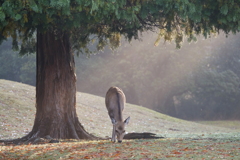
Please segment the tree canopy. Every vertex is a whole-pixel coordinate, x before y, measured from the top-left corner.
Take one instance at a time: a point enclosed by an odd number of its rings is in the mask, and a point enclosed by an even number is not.
[[[159,39],[163,38],[166,40],[175,40],[177,47],[179,47],[185,34],[189,41],[196,39],[194,34],[202,34],[206,37],[212,33],[216,33],[222,30],[226,33],[233,32],[238,32],[240,28],[240,17],[239,0],[149,0],[93,0],[89,1],[81,0],[1,0],[0,15],[0,41],[10,36],[13,38],[13,47],[18,48],[17,38],[22,39],[22,52],[33,51],[26,47],[28,43],[32,42],[31,38],[34,34],[36,30],[43,32],[51,30],[55,32],[64,31],[71,33],[72,48],[80,51],[88,51],[87,44],[97,38],[97,49],[102,49],[105,45],[110,43],[112,47],[117,47],[119,44],[120,35],[124,35],[129,41],[133,38],[138,39],[141,32],[148,30],[154,30],[159,33],[159,37],[156,42],[156,46]]]

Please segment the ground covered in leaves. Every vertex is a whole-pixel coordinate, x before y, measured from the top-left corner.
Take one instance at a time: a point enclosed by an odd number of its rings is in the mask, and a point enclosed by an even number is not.
[[[6,159],[10,160],[17,159],[31,159],[38,160],[67,159],[145,159],[200,159],[204,160],[213,159],[240,159],[240,138],[234,137],[236,138],[198,138],[200,139],[192,138],[170,138],[154,140],[126,140],[122,143],[113,143],[109,141],[95,141],[65,142],[49,144],[35,145],[6,146],[0,146],[0,159]]]

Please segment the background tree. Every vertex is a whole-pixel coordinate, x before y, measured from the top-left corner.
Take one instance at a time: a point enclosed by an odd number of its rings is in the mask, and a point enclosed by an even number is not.
[[[77,71],[77,75],[80,75],[77,83],[79,91],[104,96],[106,88],[110,85],[115,85],[120,86],[128,97],[127,101],[131,103],[141,105],[166,114],[180,118],[191,120],[220,119],[238,119],[237,113],[240,111],[239,104],[237,99],[239,90],[238,77],[238,71],[239,59],[238,57],[239,35],[232,35],[227,38],[222,34],[213,39],[203,40],[200,36],[197,43],[192,43],[184,42],[183,47],[177,51],[173,45],[166,43],[159,47],[153,47],[154,39],[152,34],[143,34],[143,42],[132,41],[130,46],[127,42],[122,42],[122,45],[111,55],[107,49],[104,53],[96,55],[92,55],[91,58],[87,58],[82,55],[76,61]],[[207,92],[210,86],[203,85],[204,80],[211,84],[211,88],[215,88],[215,94]],[[236,90],[231,92],[231,87],[224,84],[231,84]],[[218,94],[222,95],[221,101],[214,96]],[[201,97],[194,94],[199,93],[201,87]],[[88,78],[88,82],[83,80]],[[228,110],[228,115],[224,110]],[[236,100],[228,101],[233,98]],[[226,103],[222,103],[225,99]],[[202,105],[198,105],[201,101]],[[218,111],[214,110],[218,107]]]
[[[49,135],[54,138],[73,138],[77,139],[82,138],[92,139],[94,137],[86,132],[78,120],[75,107],[76,101],[76,82],[74,58],[71,49],[88,52],[92,52],[88,48],[89,42],[97,38],[95,46],[99,50],[109,43],[113,49],[119,45],[120,35],[124,35],[126,39],[130,40],[133,38],[138,39],[141,32],[148,30],[160,29],[158,39],[163,36],[165,40],[175,39],[176,44],[179,48],[184,34],[187,35],[190,41],[195,39],[194,34],[202,34],[206,37],[213,32],[217,32],[222,29],[225,33],[231,32],[237,32],[239,28],[239,1],[220,1],[208,0],[204,1],[194,0],[171,1],[165,0],[161,1],[157,0],[147,1],[149,0],[111,0],[103,1],[65,0],[57,1],[59,0],[18,1],[12,0],[2,1],[0,11],[0,37],[0,41],[10,36],[13,38],[13,48],[17,48],[17,41],[20,37],[22,41],[20,53],[22,53],[35,50],[27,45],[36,43],[32,37],[36,36],[37,69],[36,90],[36,117],[32,131],[26,136],[21,139],[30,141],[38,137]]]
[[[36,81],[36,65],[35,60],[36,62],[36,56],[35,54],[25,55],[19,55],[17,51],[13,51],[11,45],[11,39],[8,39],[8,41],[2,43],[2,45],[0,47],[0,62],[1,66],[0,71],[0,79],[6,79],[14,81],[16,81],[29,84],[31,85],[35,85]]]

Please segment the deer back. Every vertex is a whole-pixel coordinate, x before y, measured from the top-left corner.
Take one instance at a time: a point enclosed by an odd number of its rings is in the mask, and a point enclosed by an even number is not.
[[[108,109],[108,113],[111,119],[115,119],[115,121],[123,121],[122,115],[122,111],[123,111],[126,100],[125,96],[122,90],[117,87],[112,87],[107,91],[105,100],[107,111]]]

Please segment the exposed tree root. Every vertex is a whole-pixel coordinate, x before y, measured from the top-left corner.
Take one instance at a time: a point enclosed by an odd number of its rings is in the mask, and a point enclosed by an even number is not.
[[[33,134],[30,132],[29,134],[21,138],[9,140],[0,140],[1,145],[16,145],[39,144],[54,143],[58,143],[63,141],[66,142],[75,142],[81,140],[106,140],[111,138],[106,138],[96,137],[90,134],[89,133],[89,138],[81,139],[67,139],[61,140],[53,138],[49,135],[43,136],[45,137],[39,137],[35,135],[37,134]],[[165,137],[157,137],[156,134],[147,132],[142,132],[144,133],[129,133],[124,136],[124,139],[160,139]]]
[[[32,144],[36,144],[53,143],[57,143],[61,141],[58,139],[63,139],[61,138],[55,138],[51,135],[47,134],[50,132],[44,133],[42,132],[44,131],[37,130],[37,131],[33,129],[30,133],[23,137],[22,138],[14,139],[0,140],[0,144],[1,143],[4,145],[15,145]],[[65,137],[64,139],[68,139],[83,140],[98,140],[102,139],[102,138],[94,136],[94,135],[88,133],[83,129],[85,128],[75,128],[74,133],[75,136],[71,136],[74,134],[69,134],[69,137]]]

